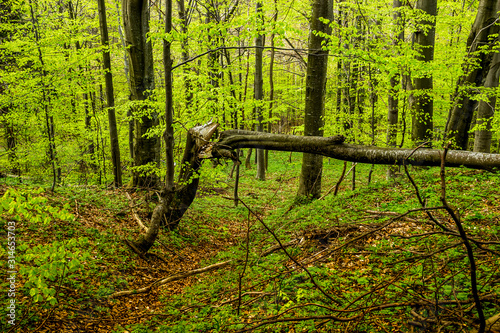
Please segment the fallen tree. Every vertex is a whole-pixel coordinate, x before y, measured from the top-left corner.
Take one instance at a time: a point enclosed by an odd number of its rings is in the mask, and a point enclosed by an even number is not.
[[[149,250],[154,243],[161,225],[171,229],[175,228],[184,214],[195,198],[199,181],[198,175],[203,159],[226,158],[239,162],[236,149],[241,148],[255,148],[271,150],[312,153],[347,161],[372,164],[395,165],[440,166],[443,152],[435,149],[409,149],[387,148],[350,144],[346,144],[344,136],[322,137],[311,137],[265,133],[240,130],[230,130],[222,132],[218,141],[209,141],[218,126],[215,122],[189,129],[178,183],[173,191],[161,190],[160,195],[160,202],[154,210],[147,233],[136,242],[128,243],[138,254],[143,255]],[[474,169],[483,169],[494,171],[500,169],[500,155],[496,154],[449,150],[446,156],[446,167],[458,167],[462,166]]]
[[[323,137],[299,136],[292,135],[272,134],[240,130],[229,130],[222,133],[218,142],[212,143],[205,148],[205,157],[227,157],[237,159],[234,150],[240,148],[255,148],[271,150],[312,153],[346,161],[371,164],[394,165],[440,166],[442,151],[434,149],[413,149],[385,148],[344,143],[345,139],[343,136]],[[462,166],[475,169],[484,169],[492,171],[500,168],[500,155],[496,154],[468,152],[470,151],[449,150],[446,157],[446,167],[458,167]]]

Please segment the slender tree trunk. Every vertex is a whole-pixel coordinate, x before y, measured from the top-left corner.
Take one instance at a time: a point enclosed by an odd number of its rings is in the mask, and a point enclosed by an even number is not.
[[[454,99],[454,105],[450,111],[449,117],[446,128],[447,137],[452,139],[458,148],[464,150],[468,148],[468,136],[474,112],[477,102],[473,96],[476,94],[475,89],[484,86],[487,74],[490,69],[494,54],[491,49],[497,44],[490,41],[490,36],[497,34],[500,30],[499,24],[494,24],[498,18],[498,13],[500,10],[500,1],[496,0],[480,0],[477,15],[470,32],[467,42],[467,55],[463,67],[464,76],[460,77],[457,83],[457,88]]]
[[[396,87],[401,80],[399,73],[396,73],[390,77],[390,89],[388,97],[388,113],[387,144],[388,147],[396,147],[397,143],[398,125],[398,103],[399,101],[397,95],[398,91]],[[393,17],[396,27],[396,36],[392,44],[397,45],[403,42],[404,38],[404,32],[402,24],[402,18],[400,10],[399,10],[402,6],[401,0],[393,0],[393,6],[394,12]],[[387,170],[387,178],[389,179],[395,176],[395,170],[393,166],[389,166]]]
[[[333,13],[333,4],[332,0],[314,0],[313,5],[313,12],[310,27],[311,32],[309,37],[309,52],[307,65],[304,131],[305,136],[323,136],[323,122],[328,55],[328,51],[322,49],[322,45],[326,40],[322,37],[312,33],[312,31],[322,32],[328,34],[332,33],[329,25],[322,22],[320,18],[332,19]],[[303,154],[302,166],[299,185],[298,196],[305,196],[315,198],[319,198],[321,193],[321,180],[323,157],[321,156],[309,154]]]
[[[270,39],[271,45],[270,59],[269,72],[269,84],[270,88],[269,97],[269,108],[267,130],[268,134],[272,132],[272,124],[271,120],[273,116],[274,98],[274,94],[275,90],[274,85],[274,72],[275,52],[275,48],[274,50],[275,44],[274,39],[276,34],[273,32]],[[274,0],[274,4],[275,12],[273,16],[273,30],[275,28],[278,16],[277,0]],[[265,150],[265,164],[266,172],[268,169],[269,151]]]
[[[257,127],[259,132],[264,132],[263,123],[263,112],[261,103],[263,99],[263,74],[262,70],[263,60],[263,54],[264,38],[258,27],[259,31],[255,43],[256,47],[255,52],[255,68],[254,91],[254,98],[257,104],[253,112],[256,114],[258,124]],[[257,166],[257,174],[256,178],[259,180],[265,180],[265,155],[264,150],[258,149],[256,150]],[[263,24],[262,3],[258,1],[256,4],[256,11],[261,27]]]
[[[188,12],[186,12],[185,4],[185,0],[177,0],[178,8],[178,14],[180,21],[180,29],[182,34],[181,39],[181,61],[187,61],[189,58],[189,50],[188,33],[189,17]],[[193,97],[193,94],[191,90],[191,81],[189,77],[189,72],[190,70],[188,66],[183,66],[185,96],[186,106],[187,111],[191,105]]]
[[[426,141],[431,141],[433,132],[433,100],[432,96],[433,84],[433,79],[431,74],[425,74],[423,77],[414,77],[415,103],[415,108],[412,117],[412,140],[418,145]],[[427,15],[433,17],[419,22],[422,27],[420,30],[414,33],[414,42],[417,47],[420,54],[417,59],[425,63],[430,63],[434,58],[435,32],[435,19],[437,12],[437,0],[417,0],[416,9],[422,11]]]
[[[101,34],[101,41],[104,48],[103,53],[103,65],[105,73],[106,96],[107,100],[110,143],[111,157],[113,166],[114,186],[119,188],[122,184],[121,164],[119,142],[117,127],[116,116],[114,106],[114,89],[111,68],[111,64],[109,48],[109,41],[106,16],[105,0],[98,0],[99,19]]]
[[[32,23],[38,55],[38,59],[40,63],[40,75],[42,90],[42,104],[44,109],[45,123],[48,142],[48,151],[49,161],[52,167],[53,179],[51,189],[51,191],[54,191],[57,181],[60,180],[61,174],[60,168],[57,164],[56,152],[55,135],[53,116],[49,113],[50,97],[47,93],[46,85],[47,73],[40,45],[39,44],[39,31],[38,22],[36,21],[32,1],[29,0],[29,6]]]
[[[129,67],[129,63],[127,53],[125,40],[121,23],[120,18],[120,10],[117,1],[115,4],[116,12],[118,13],[117,17],[118,25],[118,30],[124,54],[123,59],[124,65],[123,70],[124,68],[124,73],[126,77],[128,86],[131,86],[130,80]],[[129,118],[128,127],[128,132],[129,154],[130,158],[133,162],[134,158],[134,131],[135,123],[132,117],[133,117],[132,110],[129,108],[127,111],[127,118]]]
[[[0,115],[4,129],[4,136],[6,143],[8,159],[10,166],[10,171],[14,174],[19,175],[20,173],[19,161],[17,155],[16,135],[15,116],[12,103],[6,103],[4,104],[0,104]],[[13,1],[0,1],[0,25],[0,46],[4,40],[13,41],[15,31],[19,29],[19,24],[22,17],[20,12],[13,8]],[[15,56],[6,50],[0,49],[0,71],[8,71],[17,67]],[[10,94],[9,87],[7,83],[0,81],[0,96]]]
[[[172,70],[171,47],[171,43],[165,39],[163,41],[163,48],[165,79],[165,93],[166,97],[165,108],[165,118],[166,128],[164,133],[164,137],[166,149],[166,160],[167,168],[165,188],[167,193],[174,191],[174,141],[173,118],[173,109]],[[172,27],[172,0],[166,0],[165,9],[165,34],[167,35],[171,33]]]
[[[132,101],[142,102],[147,100],[154,86],[153,56],[151,43],[148,39],[149,27],[149,2],[145,0],[124,0],[122,4],[125,37],[130,67],[130,89]],[[146,113],[147,105],[140,106],[138,102],[133,108],[132,113],[134,117],[134,147],[133,151],[134,159],[134,167],[143,169],[133,171],[133,185],[141,187],[156,187],[159,181],[155,171],[159,164],[160,151],[159,153],[160,142],[158,136],[154,136],[146,137],[146,133],[151,129],[158,124],[158,114],[152,110],[149,115],[138,115]]]

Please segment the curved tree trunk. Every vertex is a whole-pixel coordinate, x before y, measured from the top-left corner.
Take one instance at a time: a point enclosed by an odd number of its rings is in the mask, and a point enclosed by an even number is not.
[[[499,24],[494,24],[498,18],[498,13],[500,10],[500,1],[496,0],[481,0],[479,4],[478,12],[467,41],[467,47],[468,53],[463,68],[464,76],[458,79],[457,90],[454,100],[454,105],[450,112],[446,130],[448,137],[453,140],[458,148],[464,150],[468,148],[468,136],[474,111],[478,102],[473,97],[476,88],[484,86],[486,77],[491,65],[494,53],[491,48],[495,43],[489,41],[490,36],[497,34],[500,30]]]
[[[474,142],[474,152],[482,152],[489,153],[490,149],[492,136],[491,125],[495,110],[496,98],[495,92],[491,92],[487,101],[480,99],[477,111],[476,124],[479,128],[475,131]],[[485,80],[485,88],[493,89],[499,87],[500,65],[500,53],[497,52],[494,56]]]
[[[190,129],[187,135],[186,144],[184,155],[181,163],[182,167],[179,177],[179,186],[174,189],[165,188],[160,193],[160,203],[155,207],[147,233],[138,240],[134,245],[140,252],[145,253],[152,247],[162,225],[171,230],[176,228],[182,217],[193,201],[196,195],[199,182],[198,173],[202,161],[198,153],[208,142],[218,126],[217,122],[208,124]]]

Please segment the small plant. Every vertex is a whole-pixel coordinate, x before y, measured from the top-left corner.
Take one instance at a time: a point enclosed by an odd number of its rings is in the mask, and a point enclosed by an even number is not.
[[[21,274],[26,276],[27,279],[24,288],[29,291],[29,294],[35,302],[46,300],[53,306],[58,302],[55,296],[56,288],[50,283],[54,283],[65,277],[74,278],[74,274],[83,267],[83,263],[90,258],[90,253],[81,250],[80,247],[84,246],[89,243],[87,238],[79,238],[77,239],[71,239],[65,242],[60,242],[56,241],[48,245],[39,245],[26,251],[23,258],[26,263],[31,263],[32,265],[23,265],[20,270]]]

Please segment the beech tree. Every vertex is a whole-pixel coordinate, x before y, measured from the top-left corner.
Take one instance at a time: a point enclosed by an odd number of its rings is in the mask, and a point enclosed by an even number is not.
[[[484,152],[489,153],[492,139],[492,120],[495,112],[496,96],[494,89],[499,86],[500,68],[500,53],[496,52],[491,62],[485,79],[484,86],[487,95],[485,99],[479,100],[477,109],[476,124],[476,128],[474,138],[474,151],[479,152]]]
[[[130,68],[130,98],[134,103],[132,107],[132,115],[134,119],[134,150],[133,155],[134,159],[133,186],[155,187],[159,181],[155,171],[159,164],[160,152],[160,144],[159,137],[150,130],[159,123],[157,111],[148,106],[148,99],[155,88],[153,61],[153,52],[151,42],[148,38],[149,30],[150,5],[148,1],[142,0],[125,0],[122,4],[125,38]]]
[[[388,96],[388,110],[387,119],[388,123],[386,140],[389,147],[396,147],[396,143],[398,130],[398,121],[399,111],[398,104],[399,100],[397,96],[397,87],[401,80],[400,74],[398,73],[391,74],[390,81],[390,90]],[[393,19],[396,26],[395,30],[394,45],[398,45],[404,41],[404,32],[402,20],[402,16],[400,11],[402,4],[400,0],[393,0],[393,8],[394,10]],[[392,167],[389,167],[387,173],[387,177],[390,178],[394,177],[394,171]]]
[[[0,120],[4,128],[4,137],[6,144],[8,159],[11,165],[11,171],[15,174],[19,173],[16,150],[16,131],[13,120],[12,103],[13,102],[5,100],[0,103]],[[10,23],[14,27],[20,23],[21,16],[19,11],[12,8],[12,4],[10,0],[2,0],[0,3],[0,45],[5,41],[13,39],[14,31],[8,28]],[[16,63],[15,56],[8,51],[2,48],[0,51],[0,69],[3,71],[10,71],[14,70]],[[0,79],[0,96],[6,96],[9,92],[9,84]]]
[[[485,81],[488,76],[488,71],[496,69],[496,65],[492,64],[494,56],[498,51],[496,43],[500,27],[497,22],[500,9],[500,2],[496,0],[480,0],[476,17],[467,40],[467,54],[463,66],[463,75],[458,79],[455,95],[453,99],[453,106],[449,114],[446,130],[448,137],[453,139],[457,147],[461,149],[468,149],[469,132],[474,112],[477,105],[477,89],[485,86]],[[494,76],[493,71],[490,77],[489,85],[494,84],[491,80]]]
[[[263,63],[263,55],[264,37],[258,27],[258,34],[255,40],[255,68],[254,91],[254,98],[256,102],[255,112],[257,123],[257,128],[259,132],[263,132],[264,128],[263,121],[263,109],[261,103],[263,99],[263,73],[262,69]],[[257,174],[256,178],[260,180],[265,180],[265,174],[266,170],[265,165],[265,154],[264,150],[259,149],[256,151],[257,161]],[[256,13],[261,27],[264,23],[262,9],[262,3],[257,0],[256,7]]]
[[[432,98],[433,80],[431,74],[425,74],[414,78],[414,83],[413,87],[415,91],[414,95],[415,99],[412,121],[412,138],[414,142],[420,143],[432,140],[433,124],[433,102]],[[415,43],[418,47],[419,56],[416,58],[420,61],[427,63],[431,62],[434,58],[435,30],[437,7],[437,0],[418,0],[415,8],[422,11],[425,16],[419,23],[419,27],[413,36]]]
[[[322,48],[326,42],[324,35],[332,33],[329,24],[325,20],[331,20],[333,15],[333,4],[332,0],[315,0],[313,3],[313,12],[310,25],[310,29],[306,81],[306,91],[304,125],[304,136],[323,136],[323,123],[328,57],[328,50]],[[298,196],[304,196],[308,197],[319,198],[321,193],[322,156],[307,154],[303,155]]]
[[[109,132],[111,147],[111,158],[113,166],[114,185],[118,187],[122,185],[121,163],[119,143],[116,118],[115,112],[114,91],[111,69],[111,62],[109,48],[109,40],[106,16],[105,0],[98,0],[99,16],[101,35],[101,41],[104,48],[103,53],[103,65],[105,72],[106,95],[108,111]]]

